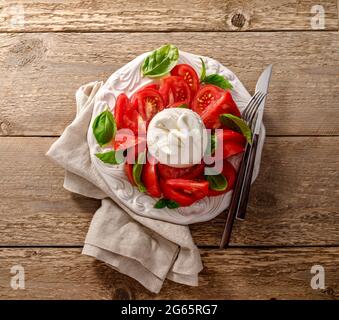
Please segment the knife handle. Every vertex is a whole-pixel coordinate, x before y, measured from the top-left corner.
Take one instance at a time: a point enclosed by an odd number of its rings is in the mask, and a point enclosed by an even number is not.
[[[229,243],[234,220],[235,218],[241,193],[243,180],[245,175],[247,161],[250,155],[251,145],[247,143],[246,146],[245,151],[242,157],[242,161],[240,162],[240,166],[238,171],[237,178],[233,191],[231,200],[225,225],[220,244],[220,248],[225,248]]]
[[[236,218],[239,220],[243,220],[245,219],[246,211],[249,199],[249,196],[252,179],[255,161],[259,135],[255,134],[253,138],[252,146],[248,161],[248,166],[244,176],[242,191],[240,196],[238,205],[238,209],[236,213]]]

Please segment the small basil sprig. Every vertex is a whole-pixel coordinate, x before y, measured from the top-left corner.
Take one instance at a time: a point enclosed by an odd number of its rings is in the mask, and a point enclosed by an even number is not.
[[[219,191],[223,191],[227,189],[228,184],[227,180],[223,174],[219,174],[217,175],[210,175],[206,176],[206,179],[209,183],[209,188],[213,190]]]
[[[160,77],[168,74],[171,70],[176,64],[178,60],[179,56],[179,52],[177,47],[173,45],[169,44],[161,47],[152,52],[149,56],[146,57],[143,63],[141,68],[143,76],[146,76],[152,78]]]
[[[101,153],[97,153],[95,154],[97,158],[98,158],[105,163],[115,165],[121,164],[124,161],[123,152],[119,151],[112,150],[107,152]]]
[[[231,83],[226,79],[222,76],[218,74],[212,74],[207,76],[206,73],[206,67],[204,62],[202,58],[200,58],[202,65],[202,67],[200,77],[200,81],[203,83],[207,84],[211,84],[219,87],[225,90],[228,89],[232,89],[233,87]]]
[[[251,130],[247,124],[244,120],[234,115],[230,114],[223,114],[221,115],[220,116],[220,121],[225,125],[236,131],[241,132],[244,136],[249,144],[252,144],[252,134]]]
[[[162,198],[155,203],[154,208],[161,209],[166,207],[170,209],[174,209],[180,207],[180,206],[176,201],[163,198]]]
[[[138,156],[137,162],[133,165],[133,171],[132,169],[133,177],[134,181],[140,192],[146,192],[146,188],[142,182],[141,179],[142,172],[144,160],[145,160],[146,153],[145,152],[141,152]]]
[[[117,129],[115,120],[112,114],[108,109],[106,106],[106,110],[105,110],[96,117],[92,125],[93,133],[96,139],[100,146],[103,146],[109,143],[114,137]]]

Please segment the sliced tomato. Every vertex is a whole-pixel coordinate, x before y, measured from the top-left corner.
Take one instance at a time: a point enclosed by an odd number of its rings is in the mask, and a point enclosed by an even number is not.
[[[224,113],[229,113],[239,117],[241,117],[240,112],[234,101],[230,92],[226,90],[221,96],[212,103],[208,105],[208,106],[202,113],[201,111],[201,116],[202,120],[207,128],[211,129],[220,128],[221,124],[219,116]]]
[[[244,146],[238,143],[232,142],[225,142],[223,145],[223,158],[225,159],[240,153],[244,151]]]
[[[135,184],[133,176],[133,164],[125,163],[124,169],[127,177],[129,181],[132,185],[136,185]]]
[[[147,89],[152,89],[159,90],[159,84],[155,83],[151,83],[151,84],[145,86],[140,90]]]
[[[127,150],[126,159],[127,163],[134,163],[135,159],[136,159],[138,154],[146,150],[146,136],[141,135],[140,137],[136,135],[128,129],[122,129],[118,130],[114,140],[113,145],[114,150],[118,151],[121,150]]]
[[[124,121],[123,119],[126,112],[130,107],[130,102],[127,96],[123,93],[117,97],[117,99],[114,110],[114,117],[116,122],[117,128],[118,129],[122,129],[124,126]]]
[[[171,75],[176,76],[181,76],[189,86],[193,97],[195,94],[198,90],[199,86],[199,78],[196,72],[190,65],[186,64],[179,64],[173,68],[171,72]]]
[[[159,181],[157,166],[154,162],[149,159],[147,159],[147,160],[143,167],[142,174],[142,181],[144,184],[149,194],[154,197],[160,197],[161,195],[161,191]]]
[[[145,144],[147,138],[134,135],[134,133],[127,129],[122,129],[118,131],[117,132],[117,133],[114,140],[113,145],[114,150],[125,150],[141,143]]]
[[[166,107],[168,108],[172,108],[185,107],[189,108],[189,105],[185,104],[184,104],[181,102],[177,102],[172,104]]]
[[[138,136],[142,135],[146,135],[146,124],[144,120],[141,116],[138,111],[133,108],[127,110],[124,115],[123,118],[124,128],[127,128],[133,131],[134,134]]]
[[[205,165],[203,164],[198,164],[191,167],[185,168],[176,168],[172,167],[162,164],[159,163],[158,166],[159,174],[161,178],[165,180],[173,178],[195,179],[201,176],[204,170]]]
[[[139,113],[144,120],[148,123],[153,117],[153,116],[164,108],[164,104],[163,99],[161,95],[158,90],[151,88],[146,88],[140,90],[134,94],[131,100],[132,105]]]
[[[161,80],[161,83],[159,91],[163,98],[165,106],[168,106],[178,102],[189,105],[191,98],[191,91],[189,86],[183,78],[178,76],[170,76]]]
[[[235,168],[226,160],[224,160],[223,163],[223,168],[222,173],[225,177],[228,183],[226,190],[222,191],[217,191],[209,189],[208,195],[211,196],[217,196],[227,192],[233,189],[236,179],[237,174]]]
[[[227,158],[236,154],[240,153],[244,151],[244,147],[246,143],[246,138],[241,134],[232,130],[226,129],[222,130],[217,130],[216,133],[217,140],[216,145],[217,149],[216,152],[216,156],[220,155],[219,154],[218,152],[219,148],[222,148],[223,152],[222,157],[223,155],[223,159]]]
[[[205,85],[199,88],[199,90],[194,97],[192,103],[192,110],[201,115],[204,110],[213,103],[219,98],[221,97],[224,92],[224,90],[216,86],[212,85]]]
[[[161,180],[160,184],[165,198],[176,201],[178,203],[182,206],[188,206],[196,201],[201,199],[208,195],[208,187],[209,185],[207,181],[200,181],[185,179],[170,179],[166,180]]]
[[[216,130],[216,136],[218,140],[217,139],[218,143],[220,140],[223,144],[227,142],[233,142],[238,143],[242,145],[245,145],[246,141],[246,138],[240,133],[230,129],[219,129],[221,130]]]

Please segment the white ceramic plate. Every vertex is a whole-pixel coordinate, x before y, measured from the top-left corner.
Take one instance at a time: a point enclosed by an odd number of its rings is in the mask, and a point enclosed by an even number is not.
[[[184,225],[210,220],[228,208],[230,202],[232,191],[216,197],[207,197],[199,201],[188,207],[184,207],[176,209],[153,209],[156,199],[144,193],[139,192],[137,188],[132,186],[129,182],[124,172],[123,165],[116,166],[105,164],[96,157],[95,153],[103,151],[96,141],[92,131],[92,123],[97,115],[101,113],[107,104],[112,109],[114,107],[117,96],[123,92],[129,97],[136,91],[143,86],[153,81],[148,78],[141,78],[140,67],[144,59],[149,53],[149,51],[139,56],[114,73],[101,88],[96,97],[92,118],[87,137],[91,155],[91,159],[98,173],[109,187],[111,192],[109,196],[124,208],[127,208],[137,214],[143,216]],[[235,74],[215,60],[208,57],[200,56],[180,51],[179,63],[186,63],[192,66],[199,75],[201,67],[200,57],[203,59],[206,65],[207,74],[216,73],[222,75],[230,81],[233,86],[232,95],[240,110],[244,109],[250,99],[250,95]],[[262,149],[265,136],[265,130],[262,125],[260,136],[253,177],[253,182],[258,175]],[[239,164],[239,157],[234,157],[231,161],[237,168]]]

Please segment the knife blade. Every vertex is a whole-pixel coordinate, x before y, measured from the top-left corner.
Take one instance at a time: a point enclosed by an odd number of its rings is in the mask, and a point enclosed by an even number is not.
[[[272,72],[272,64],[271,64],[263,71],[258,80],[256,86],[256,92],[259,91],[266,95],[265,96],[260,105],[258,109],[258,114],[255,123],[255,128],[253,134],[259,134],[263,117],[264,109],[266,98],[268,91],[269,84]]]

